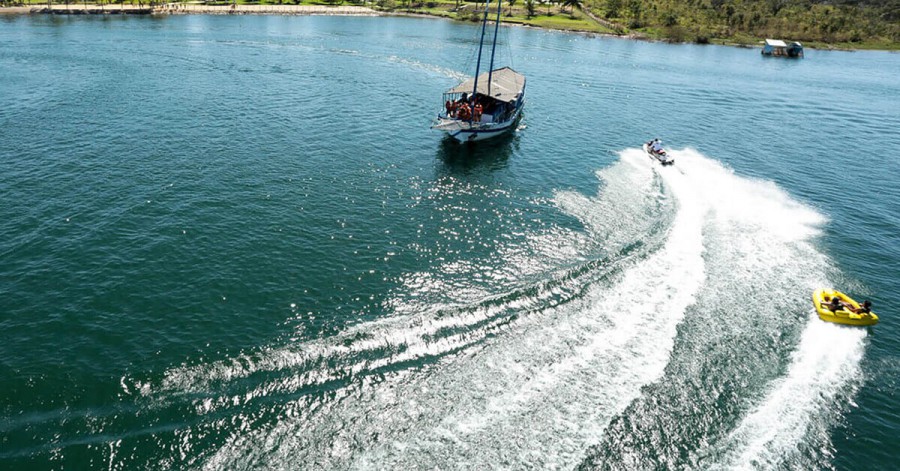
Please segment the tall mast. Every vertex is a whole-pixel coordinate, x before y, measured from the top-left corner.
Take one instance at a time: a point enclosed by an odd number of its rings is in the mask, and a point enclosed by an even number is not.
[[[491,95],[492,73],[494,69],[494,61],[498,30],[500,21],[500,16],[502,8],[502,0],[498,0],[498,8],[497,17],[495,23],[495,29],[493,38],[493,42],[491,56],[490,66],[488,78],[489,83],[488,86],[488,96],[492,96]]]
[[[475,75],[474,88],[471,100],[474,101],[477,94],[478,77],[480,72],[481,57],[486,26],[488,11],[490,0],[485,0],[486,4],[483,19],[482,31],[480,40],[478,56]]]

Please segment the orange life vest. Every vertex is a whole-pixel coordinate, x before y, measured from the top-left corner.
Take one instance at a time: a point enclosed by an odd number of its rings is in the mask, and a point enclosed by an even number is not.
[[[470,113],[471,111],[468,104],[464,103],[463,103],[460,108],[458,114],[459,119],[466,120],[470,119]]]

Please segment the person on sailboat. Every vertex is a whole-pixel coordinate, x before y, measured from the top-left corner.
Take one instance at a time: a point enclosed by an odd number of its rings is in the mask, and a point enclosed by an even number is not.
[[[445,102],[445,107],[447,112],[447,116],[451,118],[455,117],[456,105],[456,104],[453,100],[449,99]]]
[[[457,114],[457,118],[461,120],[469,120],[471,116],[471,109],[468,103],[464,102],[459,106]]]
[[[482,114],[483,112],[483,108],[480,102],[476,101],[473,110],[473,120],[477,122],[481,121]]]

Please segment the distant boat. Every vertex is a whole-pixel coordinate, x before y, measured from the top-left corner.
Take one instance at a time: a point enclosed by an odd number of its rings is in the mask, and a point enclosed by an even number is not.
[[[793,42],[789,45],[782,40],[772,39],[766,39],[761,53],[762,55],[795,58],[803,58],[803,48],[800,42]]]
[[[488,72],[480,73],[481,59],[490,3],[488,0],[485,5],[482,24],[481,38],[478,51],[475,76],[446,91],[443,95],[444,108],[435,121],[431,128],[445,132],[459,142],[474,142],[488,139],[501,135],[514,128],[520,117],[525,103],[525,76],[508,67],[494,69],[494,60],[501,10],[499,1],[491,50],[490,68]]]

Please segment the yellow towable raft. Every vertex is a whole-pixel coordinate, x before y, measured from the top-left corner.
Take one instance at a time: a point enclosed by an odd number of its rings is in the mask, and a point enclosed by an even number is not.
[[[869,326],[877,324],[879,319],[877,315],[871,312],[865,313],[861,313],[853,312],[860,309],[860,305],[854,300],[845,294],[835,290],[822,289],[818,289],[814,291],[812,298],[814,306],[820,318],[825,321],[846,325],[859,326]],[[829,307],[835,297],[841,302],[843,308],[833,311]]]

